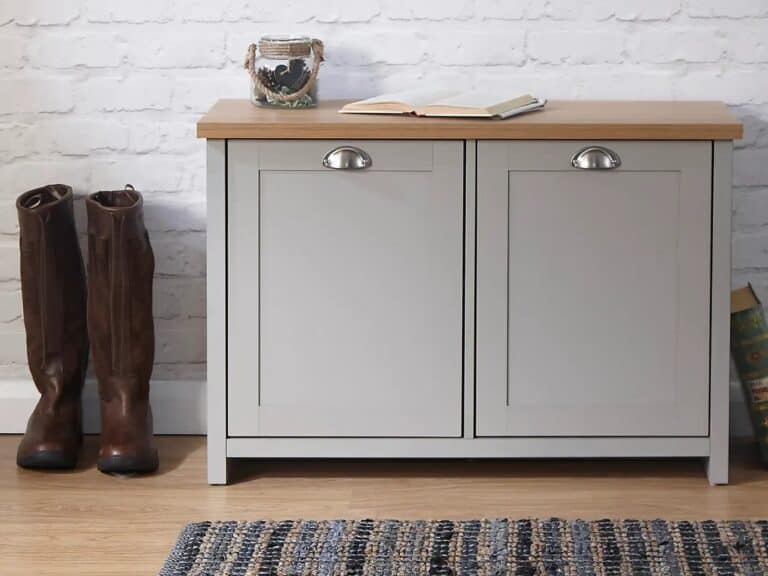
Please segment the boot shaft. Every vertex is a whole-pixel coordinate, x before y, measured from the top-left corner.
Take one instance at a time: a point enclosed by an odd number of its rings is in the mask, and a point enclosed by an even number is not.
[[[86,370],[88,349],[86,325],[86,286],[83,262],[74,222],[72,189],[63,185],[50,185],[23,193],[16,201],[20,232],[20,271],[24,320],[27,338],[27,355],[31,374],[39,391],[51,402],[67,399],[79,398]]]
[[[98,192],[87,197],[89,262],[88,269],[89,298],[88,303],[88,322],[94,367],[103,398],[109,399],[115,394],[144,396],[150,379],[154,357],[154,331],[152,309],[152,285],[154,270],[154,256],[143,219],[143,197],[131,188],[124,190]]]

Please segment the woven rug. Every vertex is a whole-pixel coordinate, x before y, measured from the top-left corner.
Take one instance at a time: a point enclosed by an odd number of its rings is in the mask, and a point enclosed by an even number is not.
[[[495,519],[466,521],[410,521],[380,520],[209,522],[191,524],[184,528],[160,576],[256,575],[261,576],[333,576],[350,575],[373,576],[415,576],[590,575],[730,575],[763,576],[768,574],[768,522],[727,521],[719,522],[610,520],[588,521]]]

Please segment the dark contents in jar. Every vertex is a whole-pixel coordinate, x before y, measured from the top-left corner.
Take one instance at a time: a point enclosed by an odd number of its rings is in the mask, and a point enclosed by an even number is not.
[[[280,64],[273,70],[265,66],[259,68],[257,73],[260,81],[270,91],[284,95],[292,94],[300,90],[310,79],[311,71],[304,60],[299,58],[289,60],[288,65]],[[290,102],[282,102],[275,100],[265,93],[260,99],[272,105],[291,107],[302,107],[314,105],[312,96],[308,93],[298,99]]]

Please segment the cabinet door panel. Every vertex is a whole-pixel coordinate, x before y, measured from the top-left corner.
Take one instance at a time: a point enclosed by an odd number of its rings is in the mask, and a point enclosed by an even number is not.
[[[258,218],[230,224],[230,376],[229,431],[232,436],[453,436],[461,435],[462,389],[462,234],[463,226],[462,145],[458,143],[410,143],[412,155],[397,171],[398,143],[354,143],[371,154],[374,168],[360,171],[322,169],[323,152],[341,143],[295,143],[260,144],[258,186],[232,188],[229,210],[231,219],[243,218],[241,210],[258,210]],[[258,345],[251,339],[252,326],[258,326]]]
[[[637,436],[708,435],[708,398],[710,222],[711,193],[709,143],[604,143],[623,159],[619,170],[579,170],[569,166],[570,155],[589,143],[567,142],[481,143],[478,154],[477,433],[483,436]]]

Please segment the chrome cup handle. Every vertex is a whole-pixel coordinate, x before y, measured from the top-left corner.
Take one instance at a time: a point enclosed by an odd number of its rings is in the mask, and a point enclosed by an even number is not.
[[[589,170],[602,170],[615,169],[621,165],[621,159],[615,152],[607,148],[600,146],[589,146],[580,150],[571,157],[571,165],[575,168]]]
[[[340,146],[328,152],[324,157],[322,163],[324,167],[337,170],[355,170],[366,169],[372,166],[372,160],[369,154],[362,149],[352,146]]]

